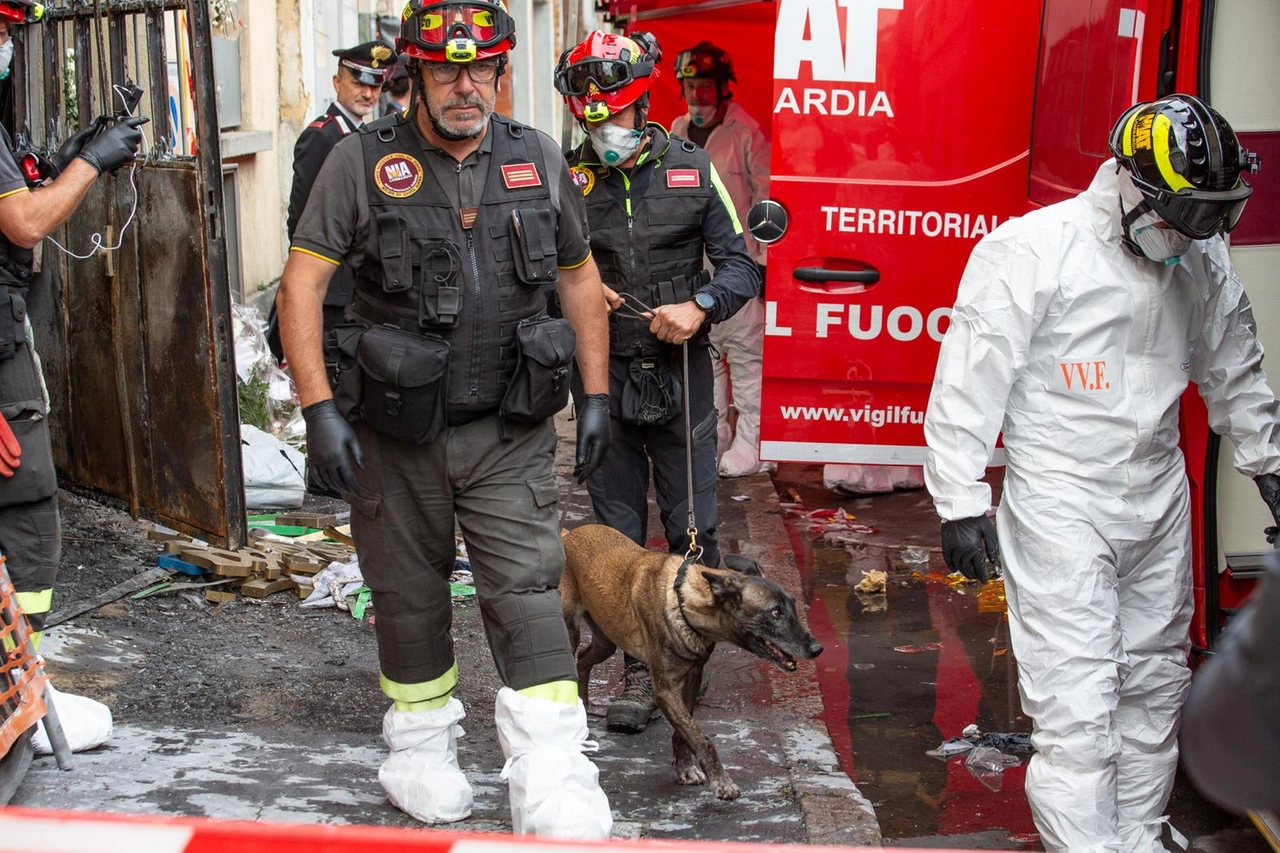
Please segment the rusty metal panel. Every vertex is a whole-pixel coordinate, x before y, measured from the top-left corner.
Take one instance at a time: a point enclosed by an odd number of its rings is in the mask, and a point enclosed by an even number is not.
[[[236,548],[246,541],[246,528],[225,239],[222,229],[222,188],[208,12],[203,0],[97,0],[49,7],[41,43],[26,48],[29,60],[43,61],[49,74],[30,83],[17,120],[37,146],[52,150],[65,134],[88,124],[101,112],[117,112],[121,101],[112,88],[138,82],[151,89],[143,103],[159,109],[169,98],[164,26],[177,20],[170,10],[185,10],[188,33],[169,33],[169,40],[187,38],[198,156],[174,156],[167,110],[147,125],[147,162],[99,179],[56,238],[72,252],[90,257],[75,258],[44,243],[40,279],[31,289],[31,314],[50,389],[55,456],[63,485],[124,504],[131,512]],[[78,114],[74,113],[61,83],[70,75]],[[93,252],[95,232],[112,251]]]

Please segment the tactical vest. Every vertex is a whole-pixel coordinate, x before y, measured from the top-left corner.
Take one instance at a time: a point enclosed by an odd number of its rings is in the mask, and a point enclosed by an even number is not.
[[[630,223],[626,209],[602,183],[609,178],[608,167],[583,165],[579,169],[592,169],[596,175],[585,198],[592,252],[603,281],[617,292],[625,292],[649,307],[686,302],[709,278],[704,269],[703,215],[716,190],[711,184],[711,162],[707,153],[688,141],[671,136],[657,166],[646,163],[639,166],[656,170],[642,199],[632,199],[633,213]],[[628,317],[626,312],[612,312],[609,318],[611,356],[669,355],[679,348],[659,341],[645,322]],[[692,346],[706,343],[705,330],[691,339]],[[583,148],[569,158],[575,165]]]
[[[404,329],[442,337],[450,342],[447,407],[453,417],[459,412],[482,413],[498,408],[516,367],[516,324],[546,311],[546,285],[557,280],[554,250],[546,277],[538,283],[524,284],[517,275],[513,212],[545,210],[555,223],[547,170],[535,130],[499,116],[493,116],[488,131],[492,138],[488,179],[477,210],[457,211],[422,157],[439,156],[424,150],[405,116],[396,114],[365,125],[359,129],[368,184],[370,231],[363,259],[357,273],[352,311],[374,323],[394,322]]]
[[[12,244],[0,231],[0,283],[15,288],[24,296],[32,274],[33,262],[33,250]],[[0,126],[0,139],[8,157],[16,163],[17,157],[12,140],[4,128]]]

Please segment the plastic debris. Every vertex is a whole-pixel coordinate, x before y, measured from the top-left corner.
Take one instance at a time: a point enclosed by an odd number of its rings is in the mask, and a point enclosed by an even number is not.
[[[1003,784],[1003,773],[1006,768],[1021,764],[1021,760],[1015,756],[1007,755],[992,747],[976,747],[967,754],[965,764],[970,773],[992,792],[1001,791]]]
[[[973,743],[963,738],[956,738],[944,742],[937,747],[926,751],[925,754],[932,757],[948,760],[954,756],[963,754],[971,751],[974,747]]]
[[[887,573],[883,571],[873,569],[863,572],[863,578],[854,588],[857,592],[869,594],[884,593],[886,588]]]
[[[927,569],[930,557],[929,549],[921,547],[904,547],[900,552],[900,559],[909,569],[918,569],[922,570]]]
[[[751,500],[750,495],[744,495],[737,495],[731,496],[731,500],[738,502],[742,502],[746,501]]]
[[[893,648],[895,652],[911,654],[940,650],[943,646],[935,641],[930,643],[914,644],[901,646]]]
[[[337,607],[343,610],[348,610],[346,596],[354,594],[364,584],[357,557],[353,556],[346,562],[332,562],[312,578],[291,575],[292,579],[300,583],[310,583],[313,588],[311,594],[301,602],[301,607]]]
[[[1007,612],[1007,604],[1003,578],[989,581],[983,585],[978,594],[978,612]]]

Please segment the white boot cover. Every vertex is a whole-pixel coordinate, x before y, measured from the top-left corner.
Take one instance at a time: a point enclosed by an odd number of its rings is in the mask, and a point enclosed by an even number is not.
[[[452,696],[444,707],[425,711],[399,711],[393,705],[383,718],[383,739],[392,753],[379,769],[379,780],[393,805],[418,820],[428,824],[449,823],[465,819],[472,813],[473,793],[457,762],[457,739],[464,733],[457,723],[466,716],[462,703]]]
[[[88,697],[56,691],[50,683],[48,688],[63,732],[73,753],[92,749],[102,745],[110,738],[113,730],[113,718],[110,709],[104,704]],[[33,749],[37,755],[49,755],[53,753],[43,722],[39,722],[32,740]]]
[[[509,782],[509,796],[514,832],[562,839],[601,840],[610,837],[613,822],[608,800],[599,784],[597,767],[583,753],[598,750],[596,742],[589,740],[585,709],[580,701],[574,706],[524,696],[505,686],[498,691],[495,708],[495,720],[502,749],[507,759],[501,776]]]

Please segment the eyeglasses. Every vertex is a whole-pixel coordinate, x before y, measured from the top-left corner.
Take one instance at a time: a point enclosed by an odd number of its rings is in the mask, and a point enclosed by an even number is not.
[[[499,65],[495,62],[473,62],[469,63],[427,63],[426,67],[434,81],[439,84],[452,84],[458,80],[463,69],[466,69],[471,81],[478,84],[486,84],[493,83],[498,75]]]

